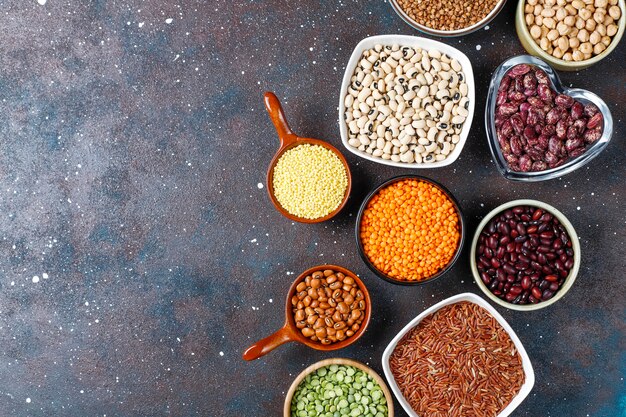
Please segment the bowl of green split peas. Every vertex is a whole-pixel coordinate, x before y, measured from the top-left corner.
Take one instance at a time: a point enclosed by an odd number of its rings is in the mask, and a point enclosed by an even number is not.
[[[284,417],[334,417],[338,416],[390,417],[394,416],[393,402],[391,394],[383,379],[373,370],[360,362],[343,358],[333,358],[320,361],[308,367],[296,377],[286,395],[284,407]]]

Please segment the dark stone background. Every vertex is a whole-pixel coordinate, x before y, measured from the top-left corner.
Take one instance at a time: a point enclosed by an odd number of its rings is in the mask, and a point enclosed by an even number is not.
[[[349,206],[333,221],[316,225],[293,224],[275,212],[263,187],[266,167],[277,147],[277,137],[263,107],[262,92],[273,89],[282,100],[293,129],[301,135],[322,138],[342,149],[337,122],[337,105],[341,76],[353,47],[365,36],[388,33],[418,34],[399,19],[385,1],[116,1],[4,0],[0,8],[0,416],[280,416],[285,392],[296,374],[317,360],[341,355],[363,361],[382,373],[380,358],[384,347],[406,322],[432,304],[459,292],[480,292],[471,279],[466,245],[462,259],[441,281],[415,288],[396,287],[375,277],[357,256],[353,231],[356,209],[369,189],[386,178],[411,171],[371,163],[346,152],[355,180]],[[609,104],[616,124],[613,139],[606,151],[584,168],[561,179],[532,184],[512,183],[499,176],[490,158],[483,127],[484,100],[492,71],[506,58],[523,52],[513,28],[515,2],[511,0],[489,29],[448,42],[468,54],[475,68],[478,104],[472,131],[460,159],[448,168],[420,172],[445,184],[460,199],[472,232],[483,215],[500,203],[528,196],[554,205],[565,213],[579,232],[584,257],[579,277],[568,295],[550,308],[529,313],[500,310],[525,344],[537,374],[535,388],[513,416],[612,417],[626,415],[625,296],[625,127],[626,43],[600,64],[579,73],[560,73],[565,84],[591,89]],[[338,263],[361,274],[374,298],[373,320],[361,341],[343,351],[325,354],[291,343],[250,364],[240,358],[246,346],[282,326],[284,295],[294,277],[306,268],[321,263]]]

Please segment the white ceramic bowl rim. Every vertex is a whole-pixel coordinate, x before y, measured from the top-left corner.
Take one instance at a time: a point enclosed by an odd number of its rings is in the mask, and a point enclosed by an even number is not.
[[[551,66],[539,58],[528,55],[522,55],[507,59],[495,70],[490,82],[485,111],[485,126],[488,143],[495,163],[500,173],[507,179],[522,181],[541,181],[556,178],[569,173],[583,166],[596,157],[608,144],[611,138],[613,130],[613,119],[609,108],[601,98],[587,90],[576,88],[570,88],[563,86],[558,76]],[[581,155],[558,167],[536,172],[523,172],[511,170],[502,153],[497,137],[495,123],[495,109],[498,91],[502,79],[509,70],[519,64],[527,64],[538,67],[546,72],[555,90],[571,96],[584,104],[591,103],[597,106],[603,115],[603,132],[601,137]]]
[[[427,34],[434,35],[452,37],[465,35],[473,32],[479,29],[483,26],[488,23],[500,12],[507,0],[500,0],[485,17],[473,25],[463,28],[449,31],[431,28],[416,21],[407,14],[397,2],[397,0],[388,0],[398,15],[409,25]]]
[[[534,386],[535,378],[534,371],[528,355],[521,342],[513,330],[503,317],[488,303],[483,299],[477,295],[472,293],[462,293],[446,299],[436,304],[425,310],[406,325],[393,339],[386,348],[383,354],[382,359],[383,370],[386,378],[393,393],[408,415],[412,417],[420,417],[411,407],[402,394],[394,378],[390,368],[389,361],[391,355],[397,344],[407,332],[416,326],[426,317],[445,306],[464,301],[472,302],[484,308],[493,316],[509,335],[521,357],[522,361],[522,365],[525,375],[525,381],[518,393],[497,417],[506,417],[512,413],[522,402],[530,392]]]
[[[353,51],[345,70],[339,97],[339,124],[342,143],[347,150],[360,157],[381,164],[404,168],[420,169],[437,168],[452,164],[460,155],[469,134],[474,114],[476,97],[475,92],[474,76],[471,63],[468,57],[457,49],[444,43],[422,37],[402,35],[378,35],[362,39]],[[421,163],[423,164],[397,162],[374,157],[351,146],[348,142],[348,129],[344,117],[346,110],[344,102],[350,80],[364,50],[372,48],[377,44],[388,45],[397,44],[403,46],[419,47],[427,50],[435,49],[449,56],[458,60],[462,67],[468,89],[468,96],[469,102],[468,115],[461,130],[459,142],[445,160],[431,163]]]
[[[581,260],[581,251],[578,236],[573,226],[564,214],[554,207],[546,203],[540,201],[528,199],[520,199],[511,201],[501,205],[490,211],[482,220],[477,229],[473,238],[470,253],[470,264],[474,279],[479,287],[487,297],[496,303],[509,309],[520,311],[532,311],[541,309],[547,307],[556,302],[567,293],[575,281],[580,268]],[[537,207],[543,209],[556,217],[566,230],[572,242],[572,248],[574,252],[574,264],[563,284],[551,299],[535,304],[518,305],[506,302],[497,297],[489,290],[480,277],[476,266],[475,259],[477,244],[480,234],[487,224],[493,217],[506,210],[518,206],[528,206]]]

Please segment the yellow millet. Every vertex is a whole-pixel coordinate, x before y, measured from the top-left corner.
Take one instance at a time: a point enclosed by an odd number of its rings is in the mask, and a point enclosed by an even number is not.
[[[348,183],[347,173],[342,162],[336,154],[323,146],[317,145],[301,144],[287,151],[280,157],[273,171],[273,183],[274,195],[282,207],[291,214],[306,219],[315,219],[323,217],[335,210],[342,202]]]

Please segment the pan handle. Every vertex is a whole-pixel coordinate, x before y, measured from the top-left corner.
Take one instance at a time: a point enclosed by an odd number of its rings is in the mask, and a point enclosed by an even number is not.
[[[291,130],[286,120],[286,118],[280,102],[275,94],[271,92],[266,92],[264,95],[264,101],[266,108],[279,136],[280,144],[281,149],[290,144],[296,142],[298,138]]]
[[[293,340],[291,336],[291,330],[286,326],[285,326],[269,336],[256,342],[245,351],[242,358],[247,361],[255,360],[268,353],[277,347],[285,343]]]

